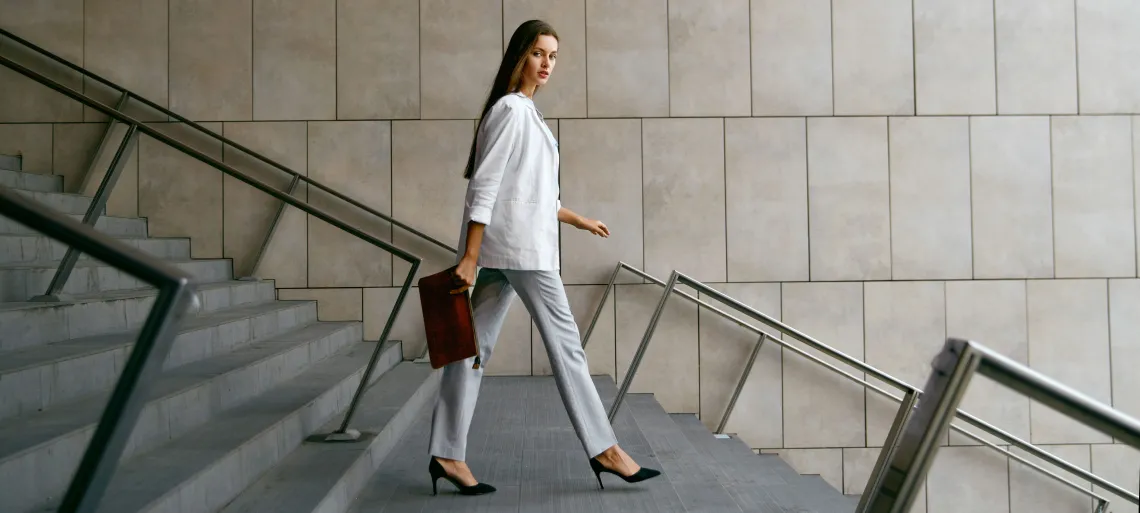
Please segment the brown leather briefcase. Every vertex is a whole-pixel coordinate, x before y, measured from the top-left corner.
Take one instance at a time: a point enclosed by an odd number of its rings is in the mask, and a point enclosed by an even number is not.
[[[480,368],[470,291],[458,294],[450,294],[456,286],[453,278],[455,266],[441,272],[421,278],[418,282],[429,356],[433,370],[455,362],[475,357],[474,369]]]

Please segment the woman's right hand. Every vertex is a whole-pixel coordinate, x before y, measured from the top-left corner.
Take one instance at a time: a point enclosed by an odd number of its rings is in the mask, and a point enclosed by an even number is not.
[[[452,294],[459,294],[464,292],[474,284],[476,276],[476,259],[464,256],[460,261],[455,270],[453,276],[456,288],[451,291]]]

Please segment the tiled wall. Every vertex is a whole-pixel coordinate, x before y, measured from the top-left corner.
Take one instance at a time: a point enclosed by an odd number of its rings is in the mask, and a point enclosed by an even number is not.
[[[1140,359],[1136,176],[1140,171],[1140,2],[1133,0],[45,0],[0,0],[0,25],[447,242],[455,243],[465,182],[460,177],[477,114],[505,42],[519,21],[538,16],[555,24],[562,36],[559,68],[537,101],[561,142],[563,203],[609,224],[614,236],[606,241],[569,229],[563,231],[563,275],[576,317],[587,325],[615,263],[621,259],[663,278],[675,267],[907,382],[923,385],[931,358],[948,335],[972,337],[1122,410],[1140,416],[1136,367]],[[779,452],[802,471],[820,474],[849,493],[861,490],[894,412],[894,405],[773,345],[764,348],[728,426],[759,449]],[[149,217],[152,236],[192,236],[194,257],[233,259],[239,274],[247,271],[274,212],[267,196],[150,140],[142,141],[110,206],[113,214]],[[369,337],[378,337],[407,266],[323,223],[290,210],[264,262],[264,275],[277,279],[281,299],[318,298],[321,319],[363,319]],[[756,337],[689,303],[672,301],[632,390],[653,393],[672,411],[700,413],[711,427],[718,423]],[[921,511],[1018,513],[1090,511],[1088,501],[953,434],[932,471]],[[0,151],[23,151],[30,170],[63,174],[74,191],[101,130],[99,115],[0,70]],[[1140,454],[980,378],[966,400],[965,409],[1135,491]],[[622,378],[661,290],[624,274],[588,346],[593,370]],[[499,374],[549,374],[540,338],[520,305],[511,313],[489,371]],[[423,271],[441,270],[452,257],[344,207],[316,190],[298,192],[426,258]],[[289,180],[231,148],[193,137],[194,146],[283,189]],[[394,334],[414,357],[423,348],[414,290]],[[112,102],[115,96],[54,69],[65,82]],[[142,109],[130,110],[146,120],[162,120]]]

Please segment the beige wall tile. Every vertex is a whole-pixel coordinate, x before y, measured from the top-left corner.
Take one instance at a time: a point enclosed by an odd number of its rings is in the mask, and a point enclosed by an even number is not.
[[[604,306],[586,348],[587,361],[592,375],[616,376],[615,357],[615,323],[613,294]],[[580,336],[584,337],[601,299],[605,287],[593,285],[572,285],[565,288],[570,307],[576,321]],[[553,375],[544,342],[536,325],[532,322],[532,335],[533,375]]]
[[[893,118],[889,119],[891,242],[892,278],[897,279],[970,279],[972,274],[970,166],[969,122],[967,118]]]
[[[914,4],[915,79],[916,83],[917,113],[921,115],[996,114],[996,94],[994,23],[994,0],[929,0]]]
[[[552,25],[559,36],[559,49],[554,72],[551,79],[535,97],[535,103],[542,113],[549,118],[583,118],[587,116],[586,89],[586,9],[585,0],[503,0],[503,44],[504,48],[518,26],[529,19],[540,19]]]
[[[645,270],[663,279],[675,268],[698,280],[715,282],[726,280],[725,191],[723,121],[719,119],[653,119],[643,121],[643,137],[645,241]]]
[[[946,333],[945,285],[941,282],[873,282],[864,284],[865,331],[866,363],[917,388],[923,389],[931,372],[931,360],[944,348]],[[869,446],[882,446],[899,407],[899,403],[868,391],[867,438]],[[878,380],[868,380],[901,397],[901,392]]]
[[[836,490],[843,490],[843,449],[781,449],[763,452],[777,454],[799,473],[805,475],[818,475]]]
[[[789,350],[784,350],[783,367],[784,447],[859,447],[866,445],[865,402],[864,387]],[[864,359],[863,283],[785,283],[782,288],[782,313],[784,322],[820,342],[857,360]],[[863,377],[862,373],[798,342],[792,342],[793,346],[803,350],[858,377]]]
[[[22,171],[28,173],[53,174],[53,124],[0,124],[0,153],[22,156]]]
[[[996,41],[998,112],[1004,114],[1075,113],[1077,109],[1077,85],[1075,19],[1074,0],[994,0]]]
[[[54,174],[64,176],[64,191],[93,197],[110,167],[119,146],[127,131],[126,125],[116,124],[105,149],[91,175],[86,181],[87,187],[81,190],[82,183],[90,167],[90,160],[106,129],[106,125],[102,123],[86,123],[82,124],[53,124],[53,133],[48,142],[53,143]],[[129,154],[107,204],[107,216],[137,217],[138,213],[138,143]]]
[[[808,120],[808,171],[811,280],[872,280],[889,279],[891,270],[889,162],[886,118],[813,118]]]
[[[692,364],[699,359],[697,316],[696,305],[675,295],[667,303],[629,392],[634,393],[654,393],[657,401],[670,413],[699,413],[699,368]],[[617,325],[616,330],[616,360],[618,385],[624,379],[663,291],[659,285],[619,285],[615,291]]]
[[[323,322],[346,321],[363,321],[363,289],[357,288],[346,288],[342,289],[279,289],[277,298],[282,301],[311,300],[317,301],[317,309],[318,319]]]
[[[801,0],[794,2],[779,0],[752,0],[751,5],[751,40],[752,114],[757,116],[786,115],[831,115],[833,111],[832,50],[832,23],[831,0]]]
[[[980,117],[971,119],[971,147],[972,171],[974,279],[1009,278],[1044,278],[1053,276],[1053,224],[1049,119],[1042,117]]]
[[[563,206],[589,218],[602,220],[611,231],[611,237],[603,239],[587,232],[563,225],[561,236],[562,278],[568,283],[606,283],[617,263],[623,261],[639,268],[643,267],[644,246],[643,242],[642,175],[642,120],[563,120],[560,124],[560,187]],[[618,276],[619,283],[641,282],[628,272]]]
[[[337,0],[336,65],[336,106],[338,119],[418,118],[420,113],[419,0]]]
[[[705,0],[670,0],[668,4],[669,26],[669,71],[670,115],[675,116],[748,116],[751,112],[751,66],[746,66],[739,56],[750,47],[749,0],[727,0],[719,2],[709,2]]]
[[[460,2],[445,0],[420,0],[420,31],[421,107],[420,111],[422,119],[473,119],[479,116],[503,54],[501,31],[503,18],[502,0],[471,0]]]
[[[169,0],[170,20],[170,87],[170,109],[192,120],[250,120],[253,115],[253,0]]]
[[[393,194],[393,217],[455,249],[458,244],[467,183],[462,177],[474,131],[474,121],[393,121],[393,152],[392,185],[397,194]],[[395,227],[392,241],[399,247],[423,258],[417,279],[443,270],[456,264],[456,255]],[[394,259],[393,286],[401,285],[406,277],[411,265],[402,260]]]
[[[382,213],[391,213],[391,126],[389,122],[352,121],[348,122],[309,122],[308,143],[310,177]],[[386,286],[391,283],[392,258],[390,253],[310,215],[308,230],[309,285],[313,287]],[[310,188],[309,195],[312,204],[384,241],[390,241],[391,228],[388,224],[323,192]]]
[[[84,0],[45,0],[29,1],[7,0],[2,5],[5,29],[79,66],[84,66]],[[0,66],[0,107],[0,122],[82,122],[82,105],[6,67]],[[0,48],[6,57],[77,90],[82,90],[82,80],[79,75],[58,64],[50,64],[36,54],[6,40],[0,42]]]
[[[1112,400],[1111,393],[1108,296],[1106,280],[1049,280],[1028,282],[1027,296],[1028,308],[1029,363],[1032,368],[1097,400],[1108,403]],[[1031,442],[1037,444],[1064,443],[1111,443],[1111,438],[1065,417],[1048,407],[1033,401],[1030,405],[1032,434]]]
[[[864,492],[866,485],[880,452],[879,448],[849,448],[843,450],[844,488],[844,493],[850,495],[859,495]],[[927,499],[926,486],[923,485],[912,506],[910,513],[927,513]]]
[[[834,110],[836,115],[908,115],[915,113],[914,68],[911,2],[906,0],[832,0],[834,68]]]
[[[1058,485],[1051,479],[1015,460],[1009,462],[1010,470],[1010,497],[1011,513],[1084,513],[1092,510],[1092,501],[1088,497],[1070,488]],[[1047,445],[1039,447],[1049,453],[1057,456],[1085,470],[1090,470],[1090,451],[1088,445]],[[1043,461],[1026,453],[1020,449],[1012,448],[1012,452],[1027,459],[1034,464],[1042,465]],[[1079,482],[1082,487],[1089,487],[1085,482]],[[1051,465],[1045,464],[1047,468]]]
[[[1080,113],[1140,113],[1140,71],[1134,64],[1140,60],[1140,4],[1131,0],[1076,0],[1077,57],[1080,103]]]
[[[1140,316],[1135,315],[1140,307],[1140,280],[1129,279],[1125,280],[1112,280],[1108,281],[1109,293],[1110,335],[1111,351],[1113,407],[1133,417],[1140,417],[1140,397],[1134,392],[1140,389],[1140,373],[1135,372],[1136,362],[1140,362]]]
[[[939,450],[928,475],[927,483],[928,511],[932,513],[1009,513],[1009,471],[1007,458],[987,447],[947,447]]]
[[[1140,130],[1137,129],[1140,124],[1140,116],[1132,116],[1133,154],[1134,198],[1140,198],[1140,181],[1134,178],[1140,174],[1140,158],[1134,157],[1140,154]],[[1138,229],[1138,237],[1140,237],[1140,209],[1136,209],[1136,213],[1135,222]],[[1137,267],[1140,271],[1140,250],[1137,253]]]
[[[403,358],[408,359],[415,359],[421,356],[426,349],[426,336],[419,290],[413,287],[409,289],[387,340],[402,340]],[[364,340],[379,341],[400,291],[400,288],[364,288],[363,293]]]
[[[1091,455],[1092,471],[1112,483],[1119,485],[1134,494],[1138,492],[1137,468],[1140,468],[1140,453],[1134,448],[1120,444],[1091,446]],[[1134,513],[1138,512],[1138,507],[1122,497],[1110,493],[1100,487],[1094,486],[1094,491],[1106,497],[1111,501],[1109,512],[1114,513]]]
[[[84,45],[84,68],[122,86],[164,107],[168,105],[169,77],[168,57],[169,17],[168,2],[104,0],[88,0],[83,3],[84,19],[83,31]],[[110,90],[91,80],[85,82],[85,93],[108,105],[115,106],[120,94]],[[132,108],[128,105],[127,114],[145,119],[166,120],[165,116],[156,113],[145,107]],[[107,119],[104,115],[92,109],[87,109],[85,115],[87,121]]]
[[[148,219],[148,234],[153,237],[189,237],[191,241],[191,257],[196,258],[223,258],[223,173],[149,137],[142,136],[139,142],[139,214]],[[222,159],[222,146],[220,142],[193,133],[184,125],[163,123],[151,125],[170,136],[178,138],[194,148],[216,159]],[[221,123],[204,123],[203,127],[216,132],[221,132]]]
[[[657,117],[669,115],[669,77],[668,0],[586,0],[587,66],[587,79],[589,115],[595,117]]]
[[[699,308],[700,415],[706,427],[715,431],[723,418],[736,387],[742,378],[746,381],[725,428],[726,433],[735,433],[751,447],[781,447],[783,443],[781,347],[773,341],[765,341],[749,374],[744,376],[745,367],[760,337],[752,331],[745,329],[706,308]],[[779,283],[729,283],[711,285],[716,289],[776,319],[781,316],[781,288]],[[739,318],[745,316],[703,294],[700,298]],[[753,320],[752,325],[762,329],[767,327]],[[769,334],[780,335],[778,330],[768,328]]]
[[[946,283],[946,336],[974,340],[1020,363],[1028,364],[1028,341],[1026,311],[1026,284],[1022,281],[952,281]],[[980,375],[975,375],[971,381],[960,408],[1022,439],[1030,437],[1029,399],[1022,394]],[[976,441],[952,432],[950,436],[952,444],[973,445]],[[989,441],[999,443],[995,437],[983,435]],[[977,429],[971,428],[971,432],[978,433]]]
[[[806,281],[809,276],[807,190],[807,149],[805,119],[799,118],[765,119],[725,119],[726,222],[728,263],[728,279],[732,281]]]
[[[336,118],[337,68],[337,34],[336,5],[333,1],[313,2],[309,0],[257,0],[254,4],[254,61],[253,82],[254,118],[260,120],[312,120]]]
[[[1136,275],[1135,213],[1134,208],[1131,119],[1126,116],[1078,116],[1052,118],[1053,191],[1056,277],[1131,277]]]
[[[283,203],[231,176],[225,176],[224,253],[226,257],[233,259],[235,273],[242,277],[254,273],[257,254],[269,233],[274,219]],[[254,275],[264,279],[275,279],[277,287],[286,288],[307,286],[306,213],[287,206],[263,255],[261,265]],[[307,172],[307,125],[303,122],[241,122],[225,124],[224,129],[226,137],[295,171],[303,174]],[[235,148],[226,146],[224,158],[226,162],[254,178],[286,192],[292,179],[287,173],[263,163]],[[302,182],[293,196],[302,199],[307,196]]]

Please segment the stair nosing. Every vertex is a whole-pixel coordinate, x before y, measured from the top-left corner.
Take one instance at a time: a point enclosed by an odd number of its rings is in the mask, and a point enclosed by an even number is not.
[[[67,301],[53,302],[0,302],[0,312],[58,308],[109,301],[132,300],[158,296],[158,290],[152,286],[144,288],[120,289],[115,290],[77,294],[71,295]],[[205,292],[247,284],[257,285],[271,282],[271,280],[226,280],[222,281],[199,283],[195,285],[195,292]],[[114,297],[101,297],[107,294]]]

